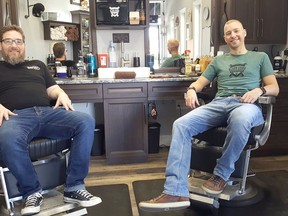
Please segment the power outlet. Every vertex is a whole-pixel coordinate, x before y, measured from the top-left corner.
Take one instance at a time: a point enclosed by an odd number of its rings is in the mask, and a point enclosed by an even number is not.
[[[113,33],[112,35],[113,39],[113,43],[119,43],[123,42],[125,43],[129,43],[129,33]]]

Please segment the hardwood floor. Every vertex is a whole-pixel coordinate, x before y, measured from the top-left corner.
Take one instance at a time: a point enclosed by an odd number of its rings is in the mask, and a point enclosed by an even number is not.
[[[114,184],[122,184],[124,183],[128,185],[130,194],[133,216],[139,216],[138,210],[133,191],[132,183],[133,181],[165,178],[165,171],[166,163],[168,152],[168,148],[162,148],[158,154],[149,154],[148,161],[145,163],[114,165],[107,165],[105,156],[91,156],[91,163],[88,177],[86,179],[86,185],[89,186],[105,185]],[[256,157],[251,158],[250,168],[255,172],[261,172],[277,170],[288,170],[288,155],[286,156]]]

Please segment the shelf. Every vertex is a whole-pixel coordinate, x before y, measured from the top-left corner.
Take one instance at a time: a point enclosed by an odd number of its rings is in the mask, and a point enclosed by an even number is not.
[[[80,25],[76,23],[62,22],[57,21],[53,21],[47,20],[49,21],[42,21],[44,28],[44,40],[57,40],[61,41],[65,40],[64,38],[54,39],[51,38],[51,28],[55,28],[57,27],[64,26],[65,28],[66,29],[73,28],[77,29],[77,32],[75,32],[75,36],[73,40],[69,39],[71,40],[68,39],[68,41],[78,41],[76,33],[77,35],[78,33],[78,37],[80,37],[80,33],[79,31]]]
[[[78,43],[74,43],[73,46],[74,53],[73,54],[73,58],[75,61],[78,60],[78,51],[81,50],[83,55],[85,56],[87,54],[91,51],[91,40],[90,21],[90,15],[89,11],[77,10],[75,11],[71,11],[72,17],[72,22],[77,23],[79,24],[80,28],[80,38]]]

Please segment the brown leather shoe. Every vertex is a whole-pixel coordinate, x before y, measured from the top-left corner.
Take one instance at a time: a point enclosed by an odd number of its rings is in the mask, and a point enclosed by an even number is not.
[[[175,196],[164,194],[162,194],[156,198],[147,201],[143,201],[139,203],[139,207],[140,209],[145,211],[156,212],[173,210],[177,210],[186,208],[190,206],[190,201],[188,197],[185,197]]]
[[[213,194],[220,194],[222,192],[226,185],[226,181],[221,178],[221,177],[214,175],[209,179],[202,185],[202,189],[208,193]]]

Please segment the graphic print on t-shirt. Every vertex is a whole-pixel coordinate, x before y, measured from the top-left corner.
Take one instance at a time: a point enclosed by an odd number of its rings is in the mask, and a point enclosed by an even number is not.
[[[229,69],[230,73],[229,77],[237,77],[241,76],[242,77],[244,76],[243,72],[244,72],[246,68],[246,64],[248,63],[243,63],[245,64],[230,64],[230,68]]]

